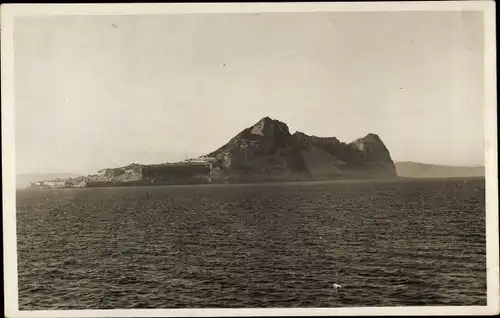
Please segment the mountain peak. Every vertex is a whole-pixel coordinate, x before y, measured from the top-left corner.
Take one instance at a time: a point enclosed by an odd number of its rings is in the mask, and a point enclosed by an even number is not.
[[[288,126],[283,122],[271,118],[266,116],[260,120],[254,125],[250,127],[252,135],[269,136],[273,136],[278,134],[281,135],[290,135]]]
[[[212,152],[209,156],[218,158],[219,165],[224,169],[225,173],[237,175],[245,174],[276,173],[305,173],[323,175],[342,175],[350,177],[355,176],[373,176],[392,177],[396,176],[394,165],[387,149],[378,135],[371,133],[348,144],[340,141],[334,137],[319,137],[312,135],[308,135],[300,131],[290,134],[287,124],[266,115],[253,125],[245,129],[216,151]]]
[[[381,139],[377,134],[370,133],[365,136],[357,139],[350,143],[353,144],[383,144],[382,140]]]
[[[379,141],[382,139],[376,134],[372,133],[368,133],[364,138],[363,136],[363,139],[368,140],[375,140]]]
[[[349,145],[357,150],[362,153],[366,160],[377,162],[391,162],[393,166],[391,157],[389,152],[387,148],[384,143],[378,135],[373,133],[369,133],[369,134],[350,143]]]
[[[267,124],[284,125],[286,126],[287,125],[283,122],[279,120],[272,118],[268,116],[262,118],[255,124],[263,123]]]

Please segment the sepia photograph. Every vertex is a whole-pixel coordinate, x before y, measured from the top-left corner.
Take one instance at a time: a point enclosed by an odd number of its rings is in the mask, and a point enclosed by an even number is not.
[[[11,5],[1,6],[3,230],[6,317],[238,316],[464,314],[499,314],[498,218],[495,9],[493,1],[425,2],[161,4]]]

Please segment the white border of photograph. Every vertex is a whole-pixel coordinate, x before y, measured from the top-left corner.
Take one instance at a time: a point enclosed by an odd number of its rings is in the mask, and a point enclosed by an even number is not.
[[[434,2],[390,2],[316,3],[235,3],[215,4],[211,3],[199,4],[111,4],[19,5],[10,4],[1,6],[1,65],[2,94],[1,115],[2,124],[3,206],[5,312],[6,317],[146,317],[230,316],[263,316],[376,315],[475,315],[498,314],[500,302],[499,293],[498,198],[496,99],[496,68],[495,3],[491,1],[436,1]],[[271,309],[257,308],[225,309],[152,309],[137,310],[133,309],[93,310],[54,310],[18,311],[18,296],[16,237],[14,112],[14,19],[19,16],[78,15],[150,15],[194,13],[294,12],[349,11],[463,11],[466,10],[484,11],[484,31],[485,119],[486,227],[487,262],[487,306],[431,306],[399,307],[376,307]]]

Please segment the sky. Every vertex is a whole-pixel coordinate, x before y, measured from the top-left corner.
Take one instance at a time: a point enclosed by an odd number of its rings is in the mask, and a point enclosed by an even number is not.
[[[394,161],[409,161],[453,165],[484,165],[484,118],[483,18],[481,12],[415,12],[337,12],[163,15],[17,17],[15,23],[14,37],[15,79],[15,117],[16,173],[92,173],[102,168],[120,166],[134,162],[147,164],[179,160],[208,153],[218,148],[239,132],[267,116],[287,123],[292,133],[298,131],[317,136],[334,136],[347,143],[372,132],[378,134],[389,150]]]

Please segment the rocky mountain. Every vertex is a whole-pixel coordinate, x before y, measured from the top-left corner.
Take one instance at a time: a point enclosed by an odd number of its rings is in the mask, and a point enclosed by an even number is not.
[[[398,162],[395,164],[398,175],[402,177],[421,178],[439,178],[462,177],[485,177],[485,167],[450,166],[429,164],[413,162]]]
[[[301,132],[290,133],[288,126],[280,121],[265,117],[252,126],[243,130],[224,145],[206,156],[216,158],[216,163],[222,171],[230,175],[248,176],[252,175],[297,176],[316,178],[394,178],[398,176],[389,152],[379,136],[373,134],[369,134],[350,143],[344,143],[333,137],[322,137],[310,136]]]

